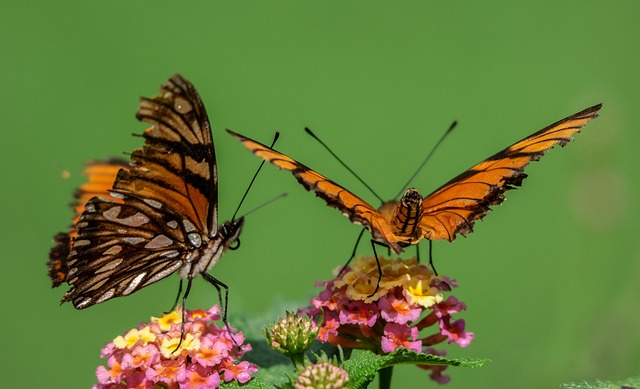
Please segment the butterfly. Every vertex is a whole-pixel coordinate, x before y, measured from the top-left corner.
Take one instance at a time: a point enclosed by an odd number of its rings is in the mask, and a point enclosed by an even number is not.
[[[176,272],[188,283],[183,299],[183,304],[189,293],[192,281],[197,275],[201,275],[221,293],[221,287],[228,291],[227,286],[206,272],[218,262],[226,249],[236,249],[239,244],[239,236],[244,220],[243,216],[218,225],[218,196],[217,167],[210,123],[200,97],[194,86],[181,75],[176,74],[163,83],[156,97],[142,98],[136,119],[152,124],[142,135],[144,142],[143,147],[132,152],[130,163],[113,162],[90,164],[87,169],[90,181],[76,191],[75,218],[69,232],[56,235],[56,245],[50,252],[49,271],[54,287],[66,282],[71,288],[62,299],[62,303],[70,301],[76,309],[84,309],[116,297],[129,295]]]
[[[372,243],[379,242],[399,254],[405,247],[418,244],[422,239],[453,241],[457,234],[465,235],[472,232],[475,221],[483,218],[493,206],[503,203],[505,191],[517,188],[527,176],[523,171],[530,162],[540,159],[548,149],[557,144],[563,146],[573,139],[572,135],[596,116],[602,105],[598,104],[559,121],[521,140],[470,168],[452,179],[424,198],[416,188],[408,188],[399,200],[385,201],[377,209],[344,187],[325,177],[292,158],[249,138],[231,131],[226,130],[253,153],[283,170],[290,171],[307,190],[313,191],[331,207],[338,209],[354,223],[362,225],[372,233]]]

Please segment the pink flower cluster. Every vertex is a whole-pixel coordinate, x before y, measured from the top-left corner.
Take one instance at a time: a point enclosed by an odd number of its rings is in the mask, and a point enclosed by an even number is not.
[[[313,317],[323,316],[317,340],[346,348],[365,349],[380,353],[389,353],[401,347],[418,352],[443,355],[443,351],[436,351],[430,347],[446,340],[464,347],[468,346],[473,338],[473,333],[465,331],[465,322],[461,319],[452,321],[451,315],[466,309],[466,305],[450,295],[445,301],[442,293],[458,285],[446,276],[436,276],[427,266],[419,264],[416,259],[389,259],[378,256],[383,273],[377,291],[378,273],[375,257],[359,258],[340,275],[331,280],[317,283],[325,288],[318,296],[312,299],[312,307],[304,312]],[[420,366],[432,370],[431,378],[440,383],[446,383],[451,378],[441,375],[444,366]],[[419,331],[432,329],[431,334],[420,338]]]
[[[130,388],[151,388],[162,387],[172,389],[218,388],[222,380],[228,382],[233,380],[244,383],[250,380],[252,373],[257,372],[257,366],[246,361],[235,363],[252,347],[248,344],[242,345],[245,336],[240,332],[231,332],[225,327],[218,327],[212,320],[220,320],[220,311],[217,305],[207,311],[201,310],[187,310],[185,315],[184,336],[179,348],[182,323],[182,314],[180,308],[159,318],[152,318],[150,323],[143,323],[108,344],[102,349],[101,356],[108,359],[108,368],[99,365],[96,373],[99,384],[94,385],[94,389]]]

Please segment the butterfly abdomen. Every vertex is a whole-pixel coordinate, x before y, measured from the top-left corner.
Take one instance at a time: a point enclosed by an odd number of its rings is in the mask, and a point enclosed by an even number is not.
[[[415,233],[423,213],[422,203],[423,199],[422,195],[415,189],[411,188],[411,189],[406,190],[401,199],[396,205],[391,222],[398,235],[414,235]]]

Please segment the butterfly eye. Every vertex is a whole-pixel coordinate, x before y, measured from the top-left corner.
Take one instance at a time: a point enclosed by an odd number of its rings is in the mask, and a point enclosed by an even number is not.
[[[236,239],[235,242],[234,242],[230,245],[227,247],[231,250],[237,250],[240,246],[240,239]]]

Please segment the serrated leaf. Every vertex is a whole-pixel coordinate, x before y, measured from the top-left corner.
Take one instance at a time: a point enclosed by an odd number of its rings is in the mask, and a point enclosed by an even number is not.
[[[399,349],[389,354],[380,355],[367,351],[357,353],[350,359],[344,362],[343,367],[349,374],[349,387],[354,389],[365,388],[373,381],[379,370],[392,366],[402,364],[413,364],[444,365],[473,368],[474,367],[479,367],[489,362],[489,359],[453,358],[448,358],[435,355],[418,353],[405,349]]]
[[[601,381],[599,380],[587,382],[587,381],[568,383],[564,384],[559,387],[562,389],[640,389],[640,376],[618,381]]]
[[[220,386],[221,389],[276,389],[277,387],[266,381],[259,378],[253,378],[248,382],[244,384],[239,384],[236,380],[229,383],[222,383]]]
[[[399,349],[391,353],[383,356],[388,359],[383,367],[387,367],[400,364],[416,364],[439,365],[444,365],[471,368],[480,367],[489,362],[489,359],[459,358],[450,358],[436,355],[419,353],[405,349]]]

